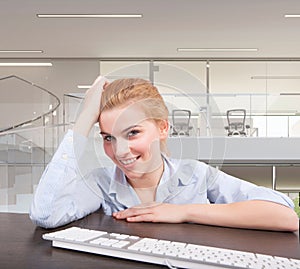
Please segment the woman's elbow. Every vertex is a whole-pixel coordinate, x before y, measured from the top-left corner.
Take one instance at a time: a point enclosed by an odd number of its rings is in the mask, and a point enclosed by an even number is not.
[[[72,220],[72,219],[68,218],[68,214],[67,213],[63,213],[63,211],[59,210],[53,211],[55,210],[45,210],[45,208],[39,207],[33,205],[30,211],[29,216],[32,222],[36,225],[40,227],[48,229],[52,228],[56,228],[65,224],[66,224]]]
[[[29,216],[32,222],[37,226],[48,229],[53,228],[55,228],[60,226],[63,224],[61,224],[52,218],[51,215],[47,216],[48,217],[37,215],[36,213],[30,212]]]
[[[288,231],[295,232],[299,230],[299,218],[295,211],[291,209],[289,214],[284,221],[286,230]]]

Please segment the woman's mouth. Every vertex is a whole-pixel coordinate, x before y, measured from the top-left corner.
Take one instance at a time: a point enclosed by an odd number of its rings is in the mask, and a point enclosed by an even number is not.
[[[124,165],[128,165],[134,163],[139,157],[140,156],[136,157],[124,160],[119,160],[120,163]]]

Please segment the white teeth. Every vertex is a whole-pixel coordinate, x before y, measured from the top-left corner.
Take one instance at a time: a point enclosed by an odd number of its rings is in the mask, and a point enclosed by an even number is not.
[[[120,160],[121,163],[125,165],[131,164],[132,163],[138,159],[136,158],[131,158],[133,159],[124,160]]]

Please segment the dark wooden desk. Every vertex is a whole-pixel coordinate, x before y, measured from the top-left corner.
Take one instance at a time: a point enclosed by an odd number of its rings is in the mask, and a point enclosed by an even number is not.
[[[299,233],[272,232],[251,230],[225,228],[193,224],[163,224],[141,223],[128,223],[124,221],[118,221],[99,212],[97,212],[89,216],[64,227],[76,226],[113,232],[132,234],[143,236],[187,242],[212,246],[230,248],[234,249],[287,257],[300,259]],[[64,268],[80,269],[85,268],[89,269],[96,268],[131,268],[165,268],[167,267],[118,259],[97,255],[55,248],[51,247],[51,242],[41,239],[42,234],[50,231],[34,226],[31,222],[27,214],[0,213],[0,268],[7,269],[13,268],[32,269],[46,269],[51,268],[55,269]]]

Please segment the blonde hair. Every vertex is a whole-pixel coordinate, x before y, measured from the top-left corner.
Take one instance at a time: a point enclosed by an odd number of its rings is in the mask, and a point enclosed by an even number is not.
[[[101,97],[100,108],[100,114],[104,111],[119,107],[127,106],[131,103],[138,103],[142,108],[147,118],[153,120],[158,123],[163,120],[168,121],[168,110],[162,97],[155,86],[149,81],[143,79],[137,78],[125,78],[116,80],[107,85],[104,90]],[[167,154],[166,141],[161,141],[161,151]]]

